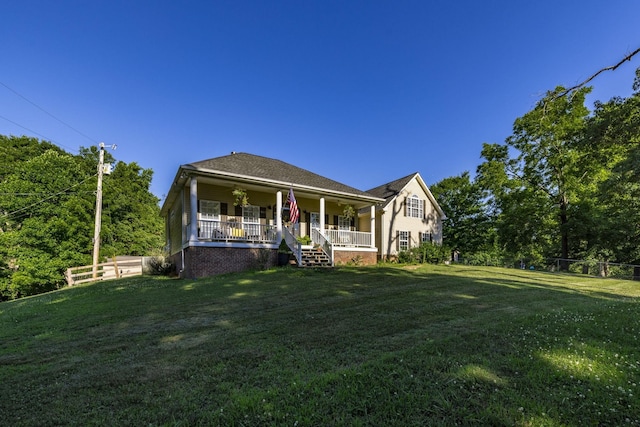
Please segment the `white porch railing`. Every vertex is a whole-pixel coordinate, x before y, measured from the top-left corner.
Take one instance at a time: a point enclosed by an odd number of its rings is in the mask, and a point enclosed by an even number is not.
[[[371,238],[371,233],[354,231],[340,230],[324,230],[324,234],[328,241],[334,246],[355,247],[372,247]]]
[[[198,238],[202,240],[221,241],[247,241],[254,242],[275,243],[276,239],[276,226],[260,224],[250,224],[234,222],[227,222],[207,220],[198,220]]]

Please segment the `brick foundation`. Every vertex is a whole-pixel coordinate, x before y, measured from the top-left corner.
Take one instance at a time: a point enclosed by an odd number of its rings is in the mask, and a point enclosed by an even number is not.
[[[251,248],[230,248],[208,247],[189,247],[184,250],[184,264],[181,277],[186,278],[199,278],[228,273],[250,270],[270,268],[277,265],[277,249]],[[181,254],[177,253],[171,257],[178,272],[181,267]]]
[[[276,249],[217,247],[189,247],[184,250],[184,267],[182,263],[182,254],[178,252],[169,258],[175,267],[175,273],[184,278],[199,278],[228,273],[276,267],[278,254]],[[377,261],[377,252],[373,251],[341,250],[334,250],[334,265],[342,265],[357,262],[358,265],[375,265]]]

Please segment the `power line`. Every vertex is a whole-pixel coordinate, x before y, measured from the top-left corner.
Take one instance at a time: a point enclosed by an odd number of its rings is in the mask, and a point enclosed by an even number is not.
[[[99,144],[99,142],[83,133],[78,130],[72,126],[53,115],[46,110],[30,100],[13,89],[0,81],[0,84],[24,100],[40,110],[54,119],[90,141],[94,142],[95,144]]]
[[[0,196],[43,196],[48,195],[51,193],[0,193]],[[76,192],[68,193],[69,194],[84,194],[95,193],[95,191],[80,191]]]
[[[67,192],[73,188],[83,184],[90,179],[98,175],[96,174],[91,176],[80,182],[76,183],[70,187],[67,188],[51,195],[34,203],[19,209],[15,211],[3,214],[0,214],[0,217],[13,217],[17,219],[20,217],[14,217],[17,214],[38,205],[43,203],[55,197]]]
[[[1,118],[9,122],[30,132],[37,135],[50,142],[54,143],[59,146],[71,151],[78,152],[80,150],[69,147],[68,147],[52,139],[33,130],[19,124],[1,115],[0,114],[0,118]]]

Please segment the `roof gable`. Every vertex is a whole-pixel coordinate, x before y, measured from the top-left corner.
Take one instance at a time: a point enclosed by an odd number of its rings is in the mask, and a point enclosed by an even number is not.
[[[446,216],[437,202],[426,184],[418,172],[416,172],[409,175],[374,188],[367,192],[373,195],[385,199],[384,208],[404,190],[411,181],[416,180],[440,215],[442,219],[446,219]]]
[[[385,199],[385,205],[395,198],[406,186],[415,176],[417,172],[406,176],[390,182],[379,186],[369,190],[367,192],[377,197]]]

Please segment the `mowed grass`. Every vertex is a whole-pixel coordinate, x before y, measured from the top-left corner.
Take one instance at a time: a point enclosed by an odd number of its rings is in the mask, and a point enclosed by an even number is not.
[[[640,283],[508,269],[429,265],[420,267],[384,266],[317,270],[283,269],[190,280],[145,277],[92,284],[0,304],[0,424],[15,426],[94,425],[160,425],[313,426],[336,425],[512,425],[527,426],[640,425],[640,326]]]

